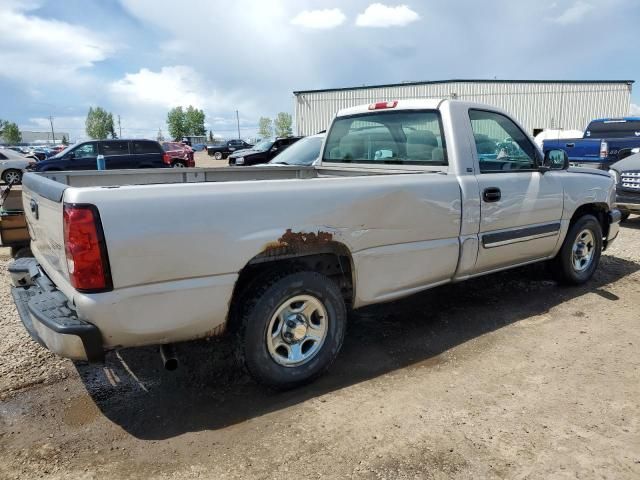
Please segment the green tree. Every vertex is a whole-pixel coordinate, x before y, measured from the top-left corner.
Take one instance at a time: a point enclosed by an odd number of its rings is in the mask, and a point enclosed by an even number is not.
[[[188,135],[205,135],[206,131],[204,123],[205,123],[205,115],[203,110],[195,108],[189,104],[185,112],[185,124]]]
[[[62,145],[66,145],[65,146],[69,145],[69,142],[66,136],[67,135],[63,135],[61,141]]]
[[[100,107],[94,108],[90,106],[87,116],[85,124],[87,135],[93,139],[106,139],[110,134],[112,138],[117,138],[114,127],[113,115]]]
[[[5,122],[2,127],[2,136],[7,143],[12,144],[16,144],[21,142],[22,138],[21,133],[17,124],[12,122]]]
[[[6,127],[7,121],[0,119],[0,138],[4,136],[4,128]]]
[[[276,137],[286,137],[292,135],[292,118],[290,114],[283,112],[279,112],[274,120],[275,132]]]
[[[259,124],[258,135],[263,138],[271,138],[273,135],[273,123],[271,119],[267,117],[260,117]]]
[[[184,136],[188,134],[185,123],[186,119],[184,109],[180,106],[172,109],[168,112],[167,117],[167,124],[169,133],[171,137],[175,140],[180,140]]]

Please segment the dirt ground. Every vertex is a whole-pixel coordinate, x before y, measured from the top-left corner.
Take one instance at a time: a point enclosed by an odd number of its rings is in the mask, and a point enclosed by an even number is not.
[[[640,469],[640,216],[625,225],[618,240],[604,256],[595,278],[585,287],[561,287],[550,281],[540,265],[436,289],[401,301],[352,313],[343,351],[331,371],[316,383],[293,392],[275,393],[258,386],[236,369],[226,342],[220,340],[179,345],[181,368],[174,372],[162,371],[156,348],[132,349],[110,353],[104,366],[90,366],[56,358],[31,341],[21,326],[9,295],[6,252],[1,258],[0,319],[0,478],[158,478],[263,479],[338,478],[377,479],[526,478],[639,479]]]

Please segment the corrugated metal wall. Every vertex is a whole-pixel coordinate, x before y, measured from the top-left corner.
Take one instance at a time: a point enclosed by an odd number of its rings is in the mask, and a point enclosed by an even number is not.
[[[498,107],[510,113],[532,134],[533,129],[558,128],[583,130],[592,118],[628,116],[630,106],[631,84],[625,82],[615,83],[570,83],[472,82],[452,82],[416,84],[382,87],[365,87],[357,89],[310,92],[301,92],[295,96],[295,110],[296,130],[299,135],[310,135],[327,128],[339,109],[379,101],[415,98],[452,98],[483,103]]]

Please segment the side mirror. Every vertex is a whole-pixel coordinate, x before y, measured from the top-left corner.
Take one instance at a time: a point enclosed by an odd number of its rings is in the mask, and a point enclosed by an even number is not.
[[[569,166],[569,158],[567,154],[564,150],[557,149],[555,150],[549,150],[545,152],[543,161],[541,167],[541,171],[556,170],[566,170]]]
[[[274,152],[278,150],[278,147],[275,147],[275,146],[271,148],[271,152]]]
[[[75,157],[75,152],[72,151],[67,154],[66,153],[66,158],[70,160],[74,159]]]

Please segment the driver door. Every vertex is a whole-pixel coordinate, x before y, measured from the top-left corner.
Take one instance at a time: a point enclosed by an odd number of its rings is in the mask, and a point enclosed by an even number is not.
[[[87,142],[80,145],[69,153],[73,153],[73,158],[67,159],[64,169],[69,170],[97,170],[97,142]]]
[[[495,112],[471,109],[469,113],[474,140],[477,163],[476,176],[480,192],[481,214],[479,233],[479,248],[475,272],[479,273],[547,257],[553,252],[560,233],[560,224],[563,208],[563,189],[559,176],[563,173],[551,171],[543,174],[538,171],[538,157],[537,150],[531,141],[510,118]]]

